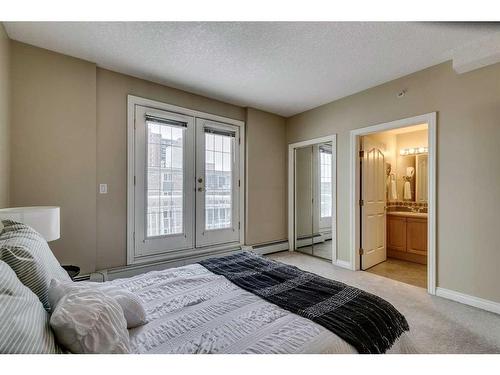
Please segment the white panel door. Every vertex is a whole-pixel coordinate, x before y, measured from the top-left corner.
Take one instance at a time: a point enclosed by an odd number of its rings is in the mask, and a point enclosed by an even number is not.
[[[182,249],[194,248],[194,144],[195,126],[193,117],[168,112],[137,105],[135,109],[135,206],[134,241],[136,257],[145,257]]]
[[[379,146],[368,137],[363,137],[362,144],[363,155],[361,165],[361,198],[363,202],[361,208],[361,241],[363,252],[361,259],[361,268],[364,270],[386,260],[386,216],[385,207],[386,203],[385,184],[385,164],[384,155]]]
[[[196,161],[196,246],[198,247],[235,242],[239,242],[240,234],[239,209],[240,179],[239,162],[239,127],[222,123],[196,118],[196,148],[197,152]]]

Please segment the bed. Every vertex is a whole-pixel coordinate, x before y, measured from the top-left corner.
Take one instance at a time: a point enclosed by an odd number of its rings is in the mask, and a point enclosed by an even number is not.
[[[206,259],[195,264],[142,274],[134,277],[101,283],[88,283],[73,282],[58,263],[42,236],[27,225],[4,220],[0,235],[0,353],[135,353],[139,354],[154,353],[238,353],[261,354],[296,353],[416,353],[409,337],[409,327],[405,317],[386,300],[361,290],[249,252],[237,252],[227,256]]]
[[[151,272],[126,279],[120,279],[109,282],[115,285],[127,289],[141,298],[145,306],[148,318],[148,324],[129,330],[131,351],[137,353],[244,353],[259,354],[298,353],[357,353],[357,349],[318,323],[284,309],[240,287],[223,276],[210,271],[199,263],[176,268]],[[407,332],[403,332],[386,353],[416,353]],[[250,258],[257,255],[246,253]],[[226,263],[232,259],[221,260]]]

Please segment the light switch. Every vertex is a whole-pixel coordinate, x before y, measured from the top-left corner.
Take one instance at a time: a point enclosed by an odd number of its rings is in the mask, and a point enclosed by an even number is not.
[[[99,187],[99,193],[102,194],[107,194],[107,184],[100,184]]]

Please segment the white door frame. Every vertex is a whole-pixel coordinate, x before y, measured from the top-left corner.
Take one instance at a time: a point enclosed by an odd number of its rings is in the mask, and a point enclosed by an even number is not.
[[[436,112],[431,112],[426,114],[371,126],[353,130],[350,133],[350,241],[350,261],[351,269],[356,271],[360,269],[360,256],[359,254],[360,242],[359,230],[360,226],[359,205],[359,158],[358,154],[359,148],[359,140],[361,136],[424,123],[428,123],[428,239],[427,272],[428,294],[436,295],[436,184],[436,173],[437,141],[436,143],[437,131]]]
[[[295,149],[319,143],[332,142],[332,212],[332,263],[337,264],[337,177],[336,171],[337,153],[337,149],[336,134],[322,137],[290,144],[288,146],[288,241],[289,251],[295,251],[295,234],[296,230],[295,213]]]
[[[239,245],[243,246],[245,242],[245,198],[246,194],[245,185],[245,122],[225,117],[186,108],[128,94],[127,99],[127,250],[127,265],[146,263],[164,260],[180,259],[191,256],[203,254],[208,254],[228,248],[233,248],[235,244],[209,246],[201,248],[196,248],[185,250],[181,250],[176,254],[162,254],[154,256],[139,257],[135,256],[134,247],[134,224],[135,216],[134,193],[135,157],[135,109],[136,105],[145,106],[152,108],[194,117],[234,125],[239,127],[240,146],[239,153],[239,168],[241,185],[239,196],[239,214],[240,228]]]

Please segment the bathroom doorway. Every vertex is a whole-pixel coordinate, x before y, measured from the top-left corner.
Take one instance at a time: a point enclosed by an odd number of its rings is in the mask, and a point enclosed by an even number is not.
[[[355,199],[351,209],[353,245],[351,258],[353,269],[365,271],[419,287],[426,288],[431,294],[435,294],[435,233],[434,229],[435,207],[435,113],[351,131],[351,150],[355,152],[352,167],[351,197]]]

